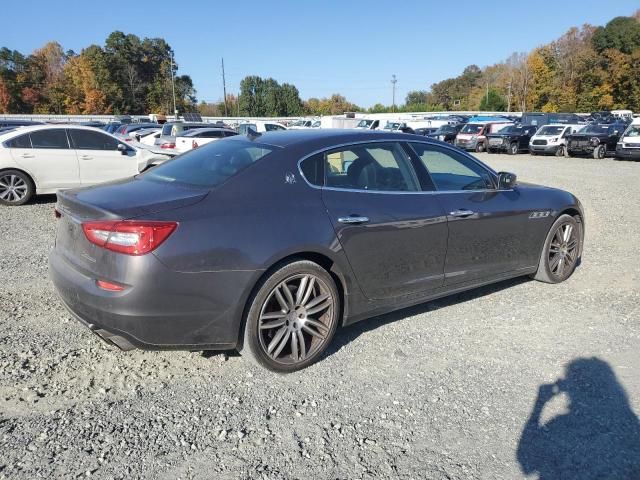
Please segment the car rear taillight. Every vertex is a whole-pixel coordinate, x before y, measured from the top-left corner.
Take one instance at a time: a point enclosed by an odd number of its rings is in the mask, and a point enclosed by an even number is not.
[[[165,144],[161,144],[161,148],[166,149],[171,149],[175,148],[175,143],[163,143]]]
[[[147,221],[139,221],[131,220],[123,221],[118,220],[114,221],[83,222],[82,227],[86,237],[91,243],[115,252],[131,255],[142,255],[152,251],[165,241],[177,227],[177,222]]]
[[[194,139],[192,142],[192,149],[194,149],[198,148],[198,144]]]

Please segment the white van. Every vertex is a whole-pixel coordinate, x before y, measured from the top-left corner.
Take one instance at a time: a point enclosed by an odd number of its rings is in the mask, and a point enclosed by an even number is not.
[[[529,150],[531,155],[542,154],[553,154],[557,156],[564,156],[566,149],[566,138],[584,127],[584,125],[568,124],[550,124],[542,126],[530,139],[529,144]]]
[[[619,159],[623,159],[640,160],[640,118],[635,118],[632,123],[623,133],[617,143],[615,157]]]
[[[285,126],[277,122],[263,121],[256,120],[245,123],[240,124],[238,127],[238,133],[241,135],[246,135],[250,129],[258,133],[262,133],[271,131],[286,130],[288,129]]]

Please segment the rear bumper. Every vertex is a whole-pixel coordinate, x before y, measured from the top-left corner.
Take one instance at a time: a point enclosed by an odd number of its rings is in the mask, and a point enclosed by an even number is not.
[[[236,348],[245,298],[242,293],[247,291],[257,272],[220,272],[184,273],[171,271],[151,255],[139,280],[139,285],[134,285],[121,292],[108,292],[97,287],[95,278],[78,268],[55,249],[49,255],[50,277],[64,305],[82,323],[106,342],[126,351],[135,348],[152,350],[231,349]]]

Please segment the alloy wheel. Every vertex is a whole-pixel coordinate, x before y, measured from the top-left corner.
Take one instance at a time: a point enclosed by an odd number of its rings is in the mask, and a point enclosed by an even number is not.
[[[6,174],[1,176],[0,177],[0,200],[3,200],[9,203],[16,203],[24,199],[28,192],[28,186],[25,180],[16,174]]]
[[[579,242],[577,229],[572,223],[561,223],[558,227],[549,246],[548,263],[551,274],[557,277],[562,277],[564,273],[571,270],[575,264],[578,258],[578,250]]]
[[[261,348],[270,359],[278,363],[289,365],[299,363],[312,356],[325,345],[336,321],[336,300],[328,287],[322,279],[312,274],[298,274],[290,277],[279,283],[268,295],[262,307],[258,321],[258,335]]]

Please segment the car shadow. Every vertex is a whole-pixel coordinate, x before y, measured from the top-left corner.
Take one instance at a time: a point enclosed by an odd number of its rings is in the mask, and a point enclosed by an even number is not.
[[[640,479],[640,421],[631,408],[627,394],[608,363],[596,357],[575,359],[566,366],[564,378],[559,379],[553,384],[541,384],[530,416],[523,429],[517,451],[517,458],[524,474],[529,475],[537,472],[539,480],[562,479]],[[548,421],[544,420],[543,408],[558,396],[564,396],[569,407]]]
[[[34,205],[47,204],[52,204],[56,202],[57,198],[56,194],[46,194],[42,195],[39,195],[35,196],[29,201],[27,205],[30,204]]]
[[[332,355],[351,342],[357,339],[360,335],[390,323],[427,312],[432,312],[494,293],[531,281],[528,277],[518,277],[481,287],[448,296],[442,298],[366,319],[345,327],[339,328],[333,340],[325,353],[324,358]]]

